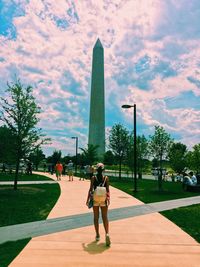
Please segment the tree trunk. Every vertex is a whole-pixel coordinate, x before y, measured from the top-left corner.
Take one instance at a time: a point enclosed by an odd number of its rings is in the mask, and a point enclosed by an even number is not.
[[[138,158],[138,167],[137,165],[138,168],[137,169],[138,179],[142,179],[142,159],[140,158]]]
[[[159,191],[162,191],[162,172],[160,169],[158,176],[158,187]]]
[[[158,176],[158,187],[159,191],[162,191],[162,156],[160,159],[160,168]]]
[[[17,183],[18,179],[19,167],[20,160],[18,159],[17,158],[16,167],[15,175],[14,184],[14,190],[17,190]]]
[[[121,179],[121,168],[122,160],[120,156],[119,163],[119,179]]]

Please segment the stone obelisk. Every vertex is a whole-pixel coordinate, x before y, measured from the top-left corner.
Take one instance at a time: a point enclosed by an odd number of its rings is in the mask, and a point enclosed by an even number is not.
[[[105,152],[105,111],[104,88],[104,50],[102,45],[99,39],[98,39],[93,49],[92,69],[91,86],[90,108],[89,129],[89,137],[88,144],[96,145],[98,146],[97,151],[98,157],[101,161]]]

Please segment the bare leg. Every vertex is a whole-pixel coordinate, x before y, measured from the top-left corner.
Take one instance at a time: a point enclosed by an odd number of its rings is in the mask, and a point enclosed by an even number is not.
[[[94,220],[94,228],[95,226],[96,235],[99,236],[99,207],[97,206],[93,206]]]
[[[108,208],[106,205],[105,207],[101,207],[102,218],[104,227],[105,229],[105,233],[108,234],[109,232],[109,224],[107,215],[108,209]]]
[[[108,208],[106,205],[105,207],[101,207],[102,218],[105,230],[106,236],[105,238],[106,246],[110,246],[111,243],[109,235],[109,224],[107,215],[108,209]]]

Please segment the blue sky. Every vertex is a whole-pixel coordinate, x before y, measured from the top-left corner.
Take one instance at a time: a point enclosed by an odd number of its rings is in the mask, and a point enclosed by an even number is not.
[[[180,0],[84,0],[80,1],[66,0],[0,0],[0,92],[3,97],[7,82],[13,82],[16,76],[25,84],[31,84],[34,89],[34,95],[43,112],[40,116],[40,126],[47,135],[52,138],[52,144],[43,148],[47,155],[51,154],[54,149],[62,150],[63,155],[75,154],[75,145],[70,136],[79,136],[79,147],[85,147],[88,140],[89,107],[91,72],[92,50],[98,37],[104,46],[105,68],[106,134],[115,123],[121,123],[131,130],[132,124],[133,110],[121,110],[121,104],[137,104],[138,134],[143,134],[147,137],[153,134],[154,126],[161,125],[177,141],[183,142],[190,148],[200,142],[200,4],[199,0]]]

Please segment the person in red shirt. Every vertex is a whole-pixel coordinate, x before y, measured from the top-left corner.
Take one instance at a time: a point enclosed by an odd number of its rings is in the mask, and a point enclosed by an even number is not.
[[[63,169],[63,165],[58,161],[55,167],[56,174],[57,180],[61,180],[61,177]]]

